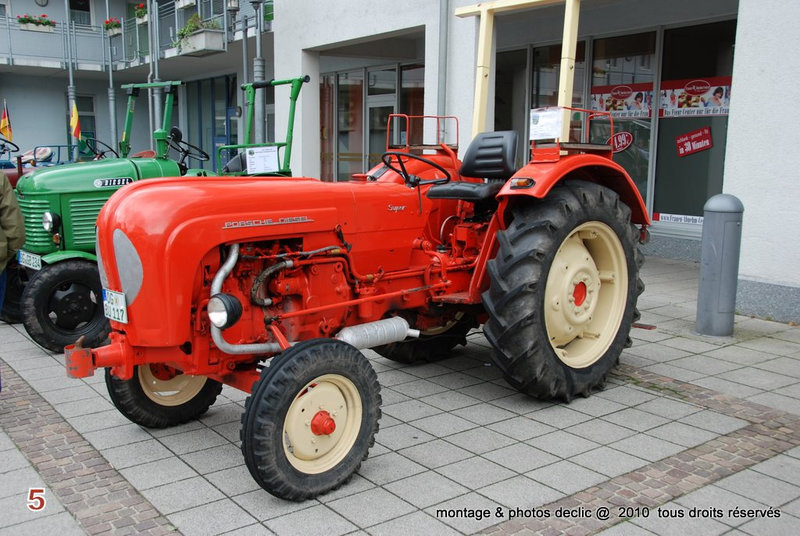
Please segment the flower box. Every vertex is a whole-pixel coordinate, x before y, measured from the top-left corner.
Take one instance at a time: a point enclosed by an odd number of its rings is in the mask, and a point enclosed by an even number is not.
[[[117,35],[121,35],[122,31],[122,27],[118,27],[114,28],[110,28],[106,29],[106,32],[108,37],[112,37]]]
[[[54,32],[54,26],[48,25],[39,25],[31,23],[18,23],[21,30],[27,31],[46,32],[50,33]]]
[[[141,17],[136,17],[136,23],[140,25],[145,24],[149,22],[149,14],[145,14]]]
[[[196,5],[196,0],[175,0],[175,3],[176,9],[185,9]]]
[[[224,32],[220,30],[210,29],[203,29],[189,35],[180,41],[179,47],[181,55],[196,56],[204,56],[224,51],[225,47]]]

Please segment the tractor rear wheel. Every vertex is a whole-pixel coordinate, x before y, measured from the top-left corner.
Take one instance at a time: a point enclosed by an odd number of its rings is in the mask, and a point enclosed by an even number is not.
[[[465,313],[457,313],[454,317],[439,327],[422,331],[419,338],[383,345],[373,348],[375,352],[388,359],[405,364],[426,363],[434,362],[450,357],[451,350],[459,345],[466,345],[466,335],[474,327],[478,327],[473,317]]]
[[[241,439],[245,462],[251,474],[261,487],[277,497],[297,501],[315,497],[337,488],[349,480],[365,458],[377,432],[381,401],[377,377],[368,360],[353,346],[336,340],[317,339],[297,344],[276,357],[254,386],[251,396],[247,398],[242,420]]]
[[[490,318],[483,331],[495,350],[493,358],[508,382],[518,390],[539,398],[570,400],[579,394],[587,397],[593,389],[601,387],[609,370],[617,364],[623,348],[629,345],[630,326],[638,316],[636,301],[644,286],[638,276],[643,257],[636,246],[637,231],[630,221],[630,210],[612,190],[596,184],[580,181],[569,181],[556,187],[537,205],[519,205],[513,208],[513,220],[507,229],[498,233],[499,248],[496,257],[488,263],[491,285],[482,297]]]
[[[111,375],[110,369],[106,369],[105,380],[110,397],[116,408],[131,421],[149,428],[164,428],[178,425],[196,418],[205,413],[214,402],[222,389],[222,384],[203,376],[186,375],[171,367],[160,364],[136,365],[132,379],[121,380]]]
[[[22,305],[23,323],[27,332],[36,343],[56,353],[62,353],[65,346],[72,344],[83,335],[86,347],[95,347],[104,342],[110,332],[110,325],[104,315],[102,303],[102,288],[96,263],[81,259],[69,259],[50,265],[46,265],[31,278],[22,293]]]

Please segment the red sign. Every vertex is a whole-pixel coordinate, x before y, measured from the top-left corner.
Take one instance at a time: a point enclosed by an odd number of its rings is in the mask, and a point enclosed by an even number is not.
[[[617,133],[605,143],[612,146],[613,149],[613,153],[618,153],[623,151],[629,147],[633,142],[633,136],[630,132],[622,131]]]
[[[709,149],[713,146],[710,127],[702,127],[704,128],[689,132],[683,135],[676,137],[677,152],[679,157],[683,157],[698,152]]]

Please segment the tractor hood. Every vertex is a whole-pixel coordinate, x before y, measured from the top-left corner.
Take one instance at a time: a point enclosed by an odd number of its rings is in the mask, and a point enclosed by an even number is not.
[[[419,198],[416,190],[403,185],[401,181],[330,183],[308,178],[194,177],[180,179],[154,179],[133,184],[120,190],[111,197],[98,217],[98,250],[103,268],[104,287],[125,293],[131,325],[124,327],[134,344],[168,346],[188,341],[194,282],[216,272],[218,266],[201,266],[209,260],[208,253],[230,244],[300,237],[306,250],[329,246],[351,247],[351,259],[362,274],[378,270],[395,270],[408,265],[413,241],[423,233],[427,217],[418,208]],[[423,203],[432,203],[422,195]]]
[[[21,177],[17,185],[17,191],[20,196],[43,194],[55,194],[85,192],[99,193],[112,191],[124,185],[138,180],[143,177],[178,175],[179,171],[176,164],[172,161],[147,158],[128,159],[114,158],[39,168],[28,175]]]

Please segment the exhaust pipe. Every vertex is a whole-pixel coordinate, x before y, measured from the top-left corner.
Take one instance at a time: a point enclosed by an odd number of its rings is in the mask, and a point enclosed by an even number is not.
[[[419,330],[411,329],[408,322],[403,317],[395,317],[344,328],[337,333],[335,339],[345,342],[359,349],[372,348],[378,346],[401,341],[408,337],[418,338],[420,334]]]

